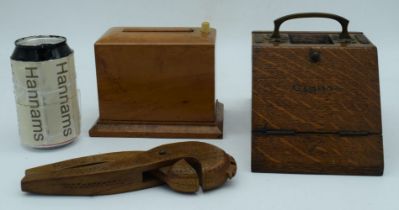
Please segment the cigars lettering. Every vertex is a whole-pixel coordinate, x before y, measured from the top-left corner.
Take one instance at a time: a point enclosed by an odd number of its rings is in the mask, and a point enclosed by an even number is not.
[[[338,86],[334,85],[323,85],[325,84],[319,85],[307,85],[297,84],[293,84],[292,86],[292,90],[299,92],[305,93],[316,94],[321,93],[319,94],[333,92],[342,91],[342,88]]]
[[[70,140],[75,137],[80,133],[80,115],[77,103],[75,74],[72,55],[64,58],[41,62],[30,62],[12,61],[13,69],[13,75],[17,105],[17,113],[20,126],[19,130],[22,141],[28,145],[43,146],[52,146],[63,143]]]

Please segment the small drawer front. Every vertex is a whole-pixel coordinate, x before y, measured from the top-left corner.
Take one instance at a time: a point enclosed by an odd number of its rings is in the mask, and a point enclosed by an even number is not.
[[[367,131],[374,133],[381,133],[380,101],[377,56],[376,47],[323,47],[297,46],[293,47],[253,46],[253,81],[252,104],[252,129],[268,129],[273,130],[286,129],[307,132],[336,132],[344,130]]]
[[[337,135],[329,135],[303,134],[290,136],[284,135],[267,135],[252,133],[252,172],[301,173],[332,174],[373,175],[382,175],[384,166],[383,159],[382,137],[379,135],[346,137]]]

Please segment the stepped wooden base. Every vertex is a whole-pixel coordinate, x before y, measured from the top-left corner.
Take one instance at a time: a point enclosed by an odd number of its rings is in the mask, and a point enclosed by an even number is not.
[[[94,126],[90,129],[89,134],[92,137],[142,137],[165,138],[200,138],[219,139],[223,138],[223,113],[224,107],[222,103],[216,102],[216,121],[207,123],[187,122],[187,125],[183,122],[176,123],[172,122],[142,122],[120,121],[103,121],[99,119]]]

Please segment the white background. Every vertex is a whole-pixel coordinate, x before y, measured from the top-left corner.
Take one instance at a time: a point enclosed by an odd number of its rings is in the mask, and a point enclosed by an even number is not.
[[[376,1],[362,0],[344,1],[310,0],[259,0],[249,1],[227,0],[175,0],[165,1],[157,0],[125,1],[113,0],[71,1],[40,0],[34,1],[0,0],[0,160],[1,171],[0,182],[0,209],[115,209],[274,209],[363,209],[399,209],[399,150],[398,136],[399,102],[398,98],[399,76],[399,4],[397,0]],[[205,140],[224,149],[235,157],[239,168],[236,177],[222,188],[206,193],[200,192],[194,195],[177,194],[166,187],[160,187],[116,195],[89,197],[40,196],[23,193],[20,189],[20,181],[26,168],[79,156],[122,150],[146,150],[163,143],[175,142],[179,140],[171,139],[89,138],[88,131],[98,117],[97,92],[94,61],[93,44],[107,29],[113,26],[199,26],[203,20],[207,20],[217,29],[216,76],[217,97],[225,106],[224,140]],[[252,30],[272,30],[273,20],[281,16],[296,12],[309,12],[311,11],[336,13],[351,20],[349,27],[350,31],[362,31],[378,47],[379,57],[384,138],[385,171],[383,177],[354,176],[267,174],[250,173],[250,124],[251,72],[251,46],[250,35]],[[77,142],[62,148],[50,150],[33,150],[22,147],[19,142],[9,56],[12,54],[14,40],[21,37],[39,34],[54,34],[66,36],[69,44],[75,51],[75,57],[78,82],[81,92],[82,134]],[[282,30],[338,30],[340,25],[330,20],[309,19],[289,21],[282,26]]]

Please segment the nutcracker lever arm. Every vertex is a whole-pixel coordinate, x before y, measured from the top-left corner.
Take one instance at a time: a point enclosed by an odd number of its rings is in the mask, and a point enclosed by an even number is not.
[[[190,193],[196,192],[201,185],[203,190],[210,190],[218,187],[224,184],[227,180],[235,175],[236,171],[236,164],[233,158],[218,147],[206,143],[198,142],[183,142],[163,145],[147,151],[134,151],[118,152],[96,155],[78,158],[33,168],[26,170],[25,175],[21,182],[22,191],[34,193],[57,195],[101,195],[112,194],[148,188],[166,183],[171,188],[176,191]]]

